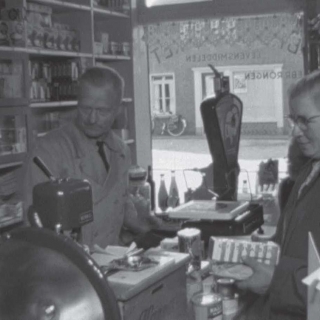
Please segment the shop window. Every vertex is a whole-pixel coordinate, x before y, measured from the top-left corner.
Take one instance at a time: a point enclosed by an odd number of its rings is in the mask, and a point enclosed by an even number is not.
[[[151,113],[175,113],[176,108],[175,101],[175,89],[174,74],[162,74],[160,75],[151,75],[150,80],[150,87],[151,91],[150,94],[151,104],[150,102],[151,108]]]

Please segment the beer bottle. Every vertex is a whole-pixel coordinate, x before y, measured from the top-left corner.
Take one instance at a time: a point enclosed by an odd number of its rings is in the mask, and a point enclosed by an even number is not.
[[[161,174],[160,177],[160,185],[158,195],[158,205],[161,210],[165,212],[168,207],[168,193],[166,187],[164,178],[164,174]]]
[[[179,205],[180,201],[178,188],[175,175],[175,171],[173,169],[171,172],[171,181],[170,185],[168,202],[168,206],[173,208]]]
[[[148,167],[148,171],[147,182],[148,182],[150,186],[151,199],[151,211],[154,211],[155,207],[155,183],[153,179],[152,170],[152,168],[150,164]]]

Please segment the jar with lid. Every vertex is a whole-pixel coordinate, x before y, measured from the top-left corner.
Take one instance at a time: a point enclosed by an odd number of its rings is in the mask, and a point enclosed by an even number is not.
[[[130,196],[133,202],[140,217],[145,217],[150,216],[151,208],[151,189],[150,185],[147,181],[147,171],[143,168],[137,165],[134,165],[129,170],[129,190]]]

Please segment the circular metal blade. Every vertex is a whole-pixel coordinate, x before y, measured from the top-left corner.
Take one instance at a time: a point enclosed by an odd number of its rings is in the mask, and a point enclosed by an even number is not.
[[[23,230],[14,231],[0,245],[0,319],[5,320],[93,320],[119,319],[117,312],[112,312],[113,309],[117,310],[116,301],[111,290],[97,267],[78,245],[74,244],[62,236],[58,236],[48,230],[33,228],[23,228]],[[112,304],[110,313],[104,304]]]

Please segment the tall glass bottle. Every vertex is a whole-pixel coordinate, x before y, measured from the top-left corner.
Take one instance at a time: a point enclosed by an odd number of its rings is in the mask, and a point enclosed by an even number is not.
[[[160,177],[160,185],[158,195],[158,205],[161,210],[165,212],[168,207],[168,194],[165,183],[164,174],[161,174]]]
[[[170,185],[168,202],[168,206],[173,208],[179,205],[180,201],[178,188],[175,175],[175,171],[173,169],[171,172],[171,181]]]
[[[155,207],[155,183],[153,179],[152,170],[152,168],[149,164],[148,168],[148,172],[147,181],[149,183],[150,187],[150,191],[151,195],[150,194],[151,200],[151,211],[154,211]]]

